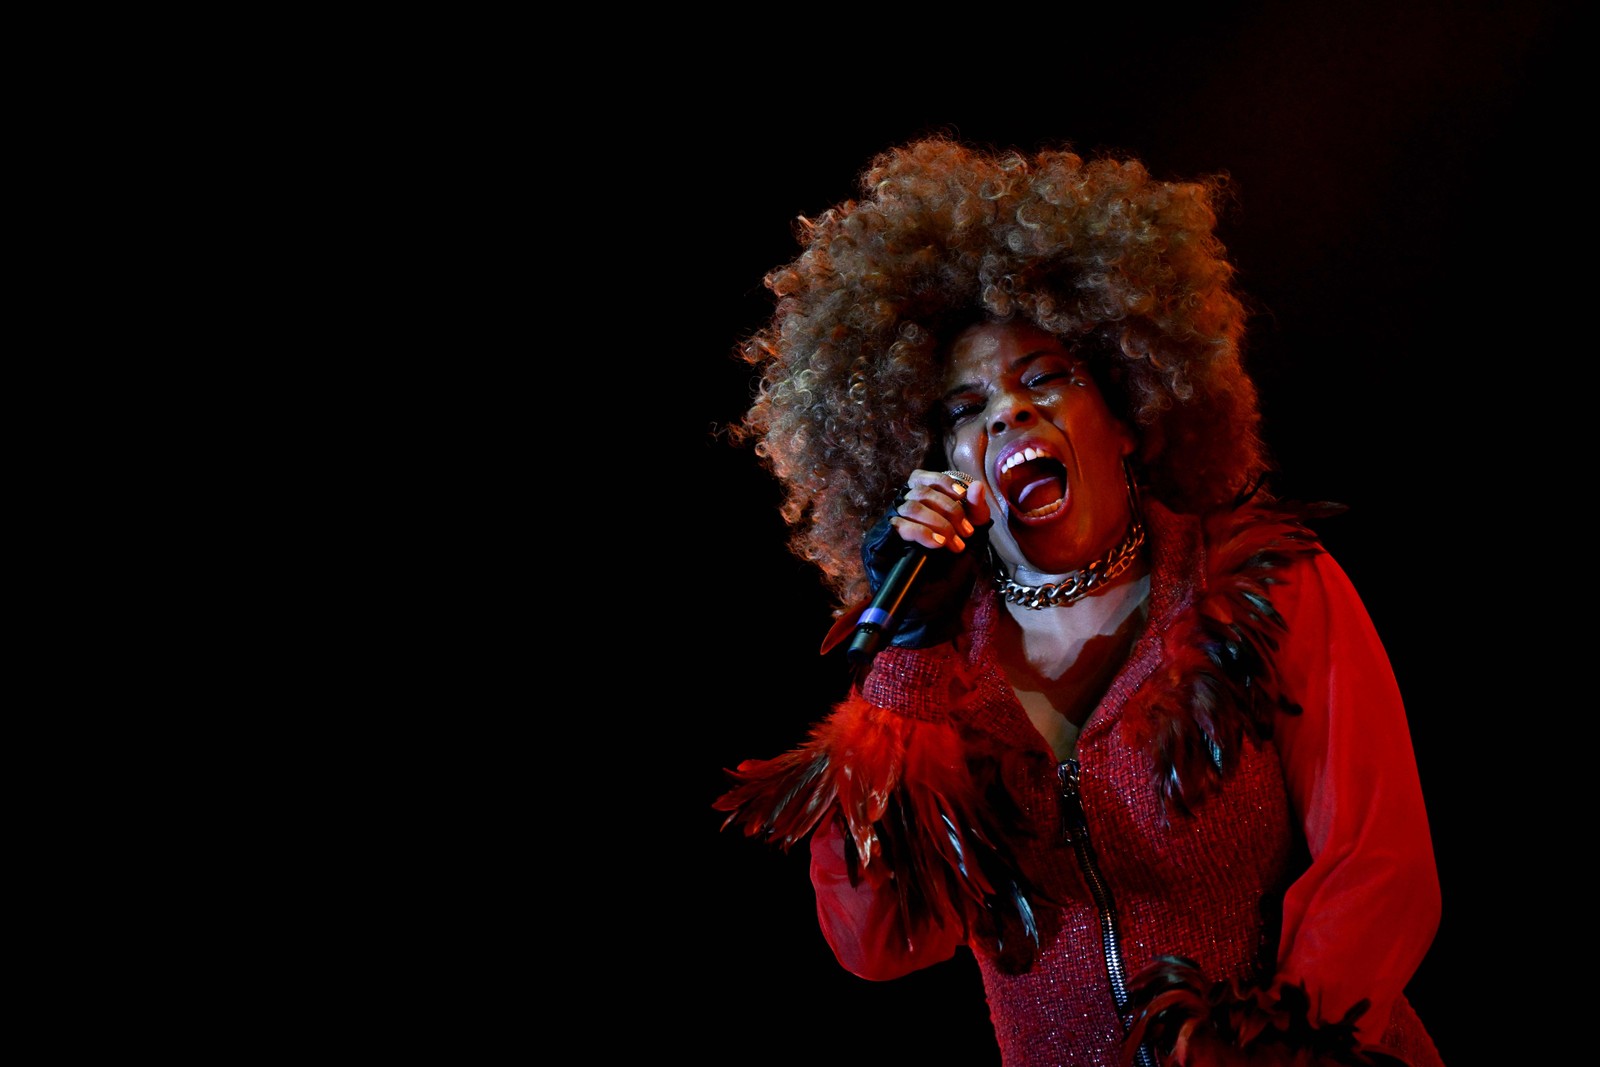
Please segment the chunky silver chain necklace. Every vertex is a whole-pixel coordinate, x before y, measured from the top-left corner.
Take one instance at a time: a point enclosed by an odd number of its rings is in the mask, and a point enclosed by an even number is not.
[[[991,560],[994,567],[996,588],[1006,601],[1031,609],[1070,605],[1122,573],[1133,563],[1145,539],[1144,527],[1136,515],[1123,542],[1106,556],[1069,575],[1062,582],[1027,587],[1012,580],[999,559],[991,550]]]

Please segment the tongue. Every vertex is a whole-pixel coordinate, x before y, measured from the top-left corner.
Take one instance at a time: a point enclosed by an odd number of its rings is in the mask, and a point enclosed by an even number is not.
[[[1030,482],[1015,495],[1015,504],[1025,513],[1037,511],[1060,501],[1064,494],[1063,486],[1060,478],[1043,478]]]

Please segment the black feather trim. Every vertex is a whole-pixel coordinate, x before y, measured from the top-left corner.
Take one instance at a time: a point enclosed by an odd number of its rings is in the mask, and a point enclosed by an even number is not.
[[[1124,1045],[1123,1064],[1132,1064],[1142,1042],[1151,1044],[1169,1067],[1270,1067],[1281,1064],[1296,1067],[1407,1067],[1404,1061],[1379,1047],[1359,1043],[1355,1023],[1370,1007],[1367,1001],[1360,1002],[1336,1022],[1312,1018],[1310,998],[1302,984],[1275,983],[1265,987],[1235,980],[1210,982],[1194,960],[1167,955],[1152,962],[1130,981],[1130,1003],[1136,1015]]]
[[[1286,624],[1269,596],[1283,569],[1297,559],[1322,552],[1322,546],[1306,522],[1345,510],[1334,504],[1301,505],[1258,500],[1242,508],[1206,517],[1207,569],[1204,588],[1192,608],[1166,635],[1163,663],[1123,714],[1135,744],[1150,744],[1154,755],[1151,781],[1170,811],[1188,813],[1221,785],[1244,738],[1270,738],[1275,713],[1300,714],[1300,707],[1282,692],[1272,663]]]
[[[728,773],[737,784],[714,802],[715,809],[729,813],[723,823],[788,849],[812,831],[829,811],[842,822],[847,870],[854,885],[875,869],[894,875],[883,879],[873,905],[878,922],[892,923],[903,944],[914,948],[930,929],[958,921],[968,942],[988,947],[1008,971],[1024,972],[1036,957],[1043,935],[1034,907],[1043,897],[1012,857],[1029,855],[1028,839],[1034,832],[1002,780],[999,755],[985,736],[954,724],[922,722],[874,706],[854,692],[814,729],[807,744],[769,761],[746,761]]]

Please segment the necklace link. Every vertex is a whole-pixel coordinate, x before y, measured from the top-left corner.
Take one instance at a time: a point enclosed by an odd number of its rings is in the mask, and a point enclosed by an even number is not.
[[[1141,521],[1135,518],[1121,544],[1106,556],[1073,573],[1061,582],[1032,586],[1023,585],[1012,580],[997,556],[993,559],[996,588],[1006,601],[1031,609],[1069,605],[1123,573],[1133,563],[1145,539],[1145,531]]]

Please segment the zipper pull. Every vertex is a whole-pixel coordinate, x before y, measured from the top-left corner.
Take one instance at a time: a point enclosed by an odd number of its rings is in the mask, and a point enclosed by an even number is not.
[[[1086,822],[1082,807],[1079,789],[1079,766],[1076,758],[1070,758],[1058,764],[1056,769],[1060,789],[1063,817],[1064,836],[1069,844],[1076,844],[1077,833],[1085,828]]]

